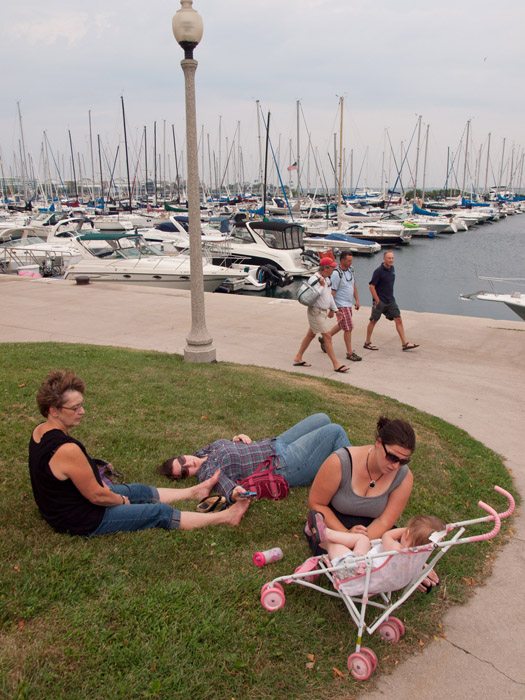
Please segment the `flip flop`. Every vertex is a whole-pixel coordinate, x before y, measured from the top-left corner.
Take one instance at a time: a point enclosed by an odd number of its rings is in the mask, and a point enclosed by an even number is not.
[[[213,495],[203,498],[196,507],[196,511],[203,513],[211,512],[217,509],[222,510],[227,507],[227,503],[225,497],[221,495],[217,494],[213,494]]]
[[[402,345],[402,350],[405,351],[417,348],[418,346],[419,348],[419,344],[411,343],[404,343],[406,344]]]
[[[321,542],[325,542],[327,538],[325,521],[324,519],[324,515],[318,511],[314,510],[310,510],[308,514],[307,525],[311,534],[311,537],[318,546]]]
[[[348,372],[350,368],[343,365],[340,366],[333,371],[340,373],[344,373]]]
[[[378,349],[378,347],[374,345],[370,342],[365,342],[363,346],[364,348],[368,350],[377,351]]]
[[[311,367],[311,364],[306,362],[307,361],[304,361],[300,362],[294,362],[293,365],[295,367],[303,366],[304,367]]]

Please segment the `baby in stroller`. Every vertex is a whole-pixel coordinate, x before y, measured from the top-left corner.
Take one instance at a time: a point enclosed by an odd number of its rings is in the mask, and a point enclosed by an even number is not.
[[[374,555],[383,552],[399,551],[413,547],[428,544],[432,533],[446,530],[446,524],[440,517],[429,515],[421,515],[412,517],[405,527],[393,529],[384,533],[380,544],[371,547],[371,543],[366,535],[336,530],[326,527],[324,515],[318,511],[312,509],[308,515],[306,532],[316,543],[326,550],[332,567],[338,567],[334,574],[340,581],[365,571],[366,567],[365,561],[355,562],[355,557],[361,557],[368,553]],[[374,568],[379,568],[389,557],[374,557]]]

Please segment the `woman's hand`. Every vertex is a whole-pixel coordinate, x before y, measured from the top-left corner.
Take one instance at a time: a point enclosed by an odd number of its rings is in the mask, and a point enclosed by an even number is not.
[[[243,442],[243,443],[248,445],[252,443],[252,441],[250,437],[244,434],[239,434],[233,437],[233,442]]]
[[[349,532],[357,534],[362,534],[368,536],[368,530],[366,526],[362,525],[354,525],[349,531]]]

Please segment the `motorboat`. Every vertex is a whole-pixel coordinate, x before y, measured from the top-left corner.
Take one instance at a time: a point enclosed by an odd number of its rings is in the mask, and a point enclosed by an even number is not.
[[[213,264],[229,265],[233,263],[237,263],[260,266],[270,265],[292,277],[300,277],[309,276],[318,269],[319,257],[314,251],[304,251],[303,227],[293,223],[274,221],[249,221],[236,217],[233,223],[233,227],[227,236],[216,242],[211,242],[206,245],[211,252]]]
[[[355,254],[371,255],[381,251],[381,245],[374,241],[356,238],[350,235],[335,230],[327,235],[317,236],[308,236],[304,238],[304,243],[308,248],[318,252],[326,251],[329,248],[336,248],[342,251],[349,251]]]
[[[515,278],[504,278],[480,277],[479,278],[490,282],[493,291],[479,291],[467,294],[463,294],[459,297],[465,300],[479,299],[477,300],[503,303],[514,312],[523,320],[525,320],[525,294],[518,291],[514,291],[510,293],[500,293],[495,290],[494,282],[505,282],[515,284],[525,284],[525,279]]]
[[[12,273],[21,275],[50,277],[61,275],[69,265],[83,258],[82,252],[68,237],[64,239],[59,237],[61,229],[66,229],[71,236],[78,234],[83,220],[75,225],[72,220],[64,220],[55,225],[47,234],[44,229],[31,226],[23,226],[3,230],[0,234],[0,273]]]
[[[188,254],[184,253],[168,256],[164,255],[153,246],[147,243],[139,233],[101,232],[93,232],[79,235],[74,239],[83,252],[83,259],[69,266],[64,275],[65,279],[73,279],[82,276],[87,276],[94,281],[120,282],[178,289],[190,289],[190,259]],[[243,267],[231,268],[216,265],[203,257],[203,270],[204,290],[212,292],[227,280],[240,280],[246,278],[247,272]]]

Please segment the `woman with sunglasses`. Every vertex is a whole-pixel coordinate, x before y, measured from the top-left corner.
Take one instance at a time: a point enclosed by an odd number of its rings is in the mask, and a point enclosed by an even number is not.
[[[408,466],[416,443],[415,433],[410,424],[402,420],[392,420],[381,416],[377,423],[375,443],[371,445],[355,446],[339,449],[328,457],[321,467],[313,483],[309,496],[309,508],[323,513],[327,527],[336,530],[366,535],[370,540],[380,538],[384,533],[393,528],[396,522],[403,512],[412,490],[413,476]],[[305,532],[314,555],[323,553],[313,538],[307,525]]]
[[[182,489],[153,487],[141,484],[115,484],[109,487],[103,483],[94,460],[90,457],[82,443],[69,435],[70,430],[80,424],[85,414],[83,396],[85,389],[85,383],[72,372],[59,370],[50,372],[37,393],[37,404],[45,420],[34,429],[29,446],[29,468],[34,497],[42,517],[57,531],[77,535],[90,536],[160,527],[169,530],[189,530],[213,524],[225,523],[233,526],[238,524],[249,505],[248,501],[241,501],[227,510],[207,515],[200,513],[181,511],[168,505],[174,501],[205,498],[219,479],[219,472],[215,472],[209,479],[193,487]]]

